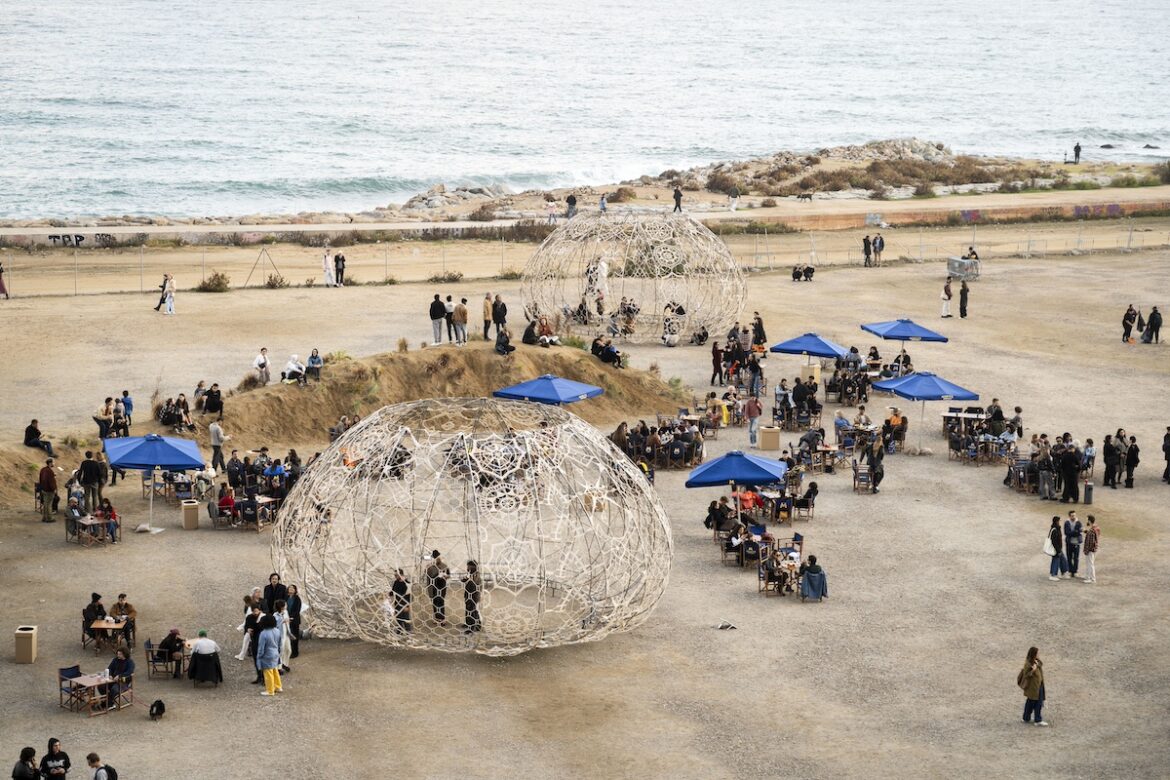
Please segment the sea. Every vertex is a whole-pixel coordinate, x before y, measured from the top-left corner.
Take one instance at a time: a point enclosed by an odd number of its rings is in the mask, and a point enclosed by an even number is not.
[[[499,185],[515,190],[617,181],[722,160],[911,136],[944,143],[957,152],[1060,160],[1079,141],[1088,160],[1145,161],[1170,156],[1170,3],[1165,0],[1030,0],[857,2],[853,0],[586,0],[575,2],[500,0],[417,2],[266,0],[37,0],[0,0],[0,218],[32,218],[140,214],[191,216],[364,210],[402,201],[432,185]]]

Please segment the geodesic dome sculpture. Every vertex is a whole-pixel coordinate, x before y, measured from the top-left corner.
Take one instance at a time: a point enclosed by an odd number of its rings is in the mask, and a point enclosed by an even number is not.
[[[593,641],[642,624],[664,591],[673,552],[668,517],[641,471],[596,429],[559,407],[495,399],[427,399],[384,407],[341,436],[305,471],[284,503],[271,543],[275,569],[300,586],[314,633],[329,638],[357,637],[389,646],[502,655],[575,642]]]
[[[552,317],[564,332],[592,336],[602,332],[634,341],[685,341],[701,329],[722,334],[738,319],[744,305],[746,286],[742,272],[725,244],[705,226],[683,214],[613,214],[590,213],[577,215],[549,235],[530,259],[524,271],[522,293],[526,312]]]

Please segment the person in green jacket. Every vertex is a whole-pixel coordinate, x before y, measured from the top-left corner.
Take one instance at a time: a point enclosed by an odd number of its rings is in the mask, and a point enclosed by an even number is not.
[[[1023,691],[1026,698],[1022,722],[1027,723],[1032,716],[1035,726],[1048,726],[1049,724],[1043,720],[1041,712],[1045,698],[1043,667],[1042,661],[1038,658],[1038,648],[1032,646],[1028,651],[1025,663],[1017,678],[1017,683]]]

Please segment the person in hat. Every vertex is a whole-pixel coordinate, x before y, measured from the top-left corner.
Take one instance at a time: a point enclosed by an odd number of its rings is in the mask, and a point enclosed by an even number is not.
[[[208,633],[206,629],[200,629],[197,633],[198,638],[192,645],[191,654],[208,654],[217,653],[221,650],[215,641],[208,638]]]
[[[185,641],[181,636],[178,628],[171,628],[167,636],[159,644],[154,655],[157,661],[173,661],[173,678],[180,679],[182,674],[182,660],[184,655]]]
[[[102,602],[102,598],[101,594],[95,592],[91,594],[91,601],[83,610],[83,616],[85,631],[95,642],[100,640],[96,630],[92,626],[94,621],[106,618],[106,611]]]

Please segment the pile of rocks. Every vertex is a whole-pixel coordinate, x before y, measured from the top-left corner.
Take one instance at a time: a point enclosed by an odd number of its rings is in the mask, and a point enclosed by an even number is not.
[[[915,138],[876,141],[861,145],[850,145],[820,149],[817,153],[820,158],[857,162],[869,162],[879,160],[895,160],[908,159],[934,163],[944,163],[953,162],[955,156],[950,149],[943,144],[925,141]]]
[[[405,211],[416,211],[436,209],[462,205],[469,202],[482,200],[487,201],[509,194],[508,190],[504,186],[460,187],[448,191],[444,184],[436,184],[424,192],[409,199],[401,208]]]

